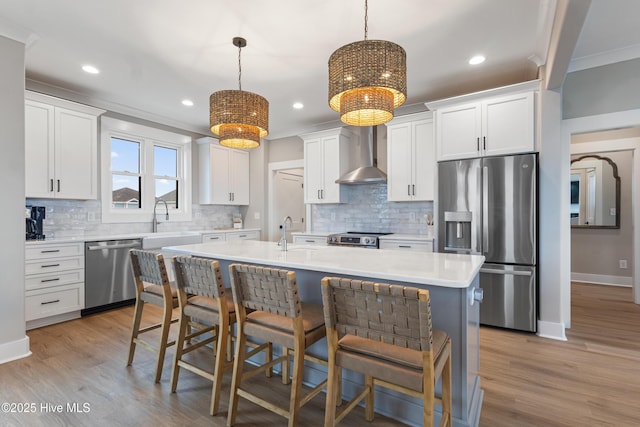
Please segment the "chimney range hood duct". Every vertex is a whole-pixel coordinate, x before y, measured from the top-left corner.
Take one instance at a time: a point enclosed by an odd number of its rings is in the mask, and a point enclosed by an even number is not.
[[[375,166],[373,154],[376,152],[377,140],[377,130],[376,126],[372,126],[363,129],[366,134],[366,142],[361,139],[360,148],[360,156],[359,167],[347,173],[335,181],[337,184],[366,184],[385,183],[387,180],[387,175]]]

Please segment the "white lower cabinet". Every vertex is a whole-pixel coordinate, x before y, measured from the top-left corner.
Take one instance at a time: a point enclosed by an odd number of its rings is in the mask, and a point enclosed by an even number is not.
[[[327,246],[327,236],[320,236],[316,234],[295,234],[292,239],[294,244],[307,245]]]
[[[227,241],[238,240],[260,240],[260,231],[256,230],[250,231],[241,230],[239,231],[230,231],[225,233]]]
[[[407,250],[414,251],[433,252],[433,240],[419,237],[386,237],[380,239],[379,249]]]
[[[205,233],[202,234],[202,243],[221,241],[246,240],[261,240],[261,230],[257,229],[250,229],[248,230],[234,230]]]
[[[25,252],[25,317],[27,329],[30,329],[80,317],[80,310],[84,308],[84,249],[82,243],[62,243],[58,244],[35,244],[27,246]]]

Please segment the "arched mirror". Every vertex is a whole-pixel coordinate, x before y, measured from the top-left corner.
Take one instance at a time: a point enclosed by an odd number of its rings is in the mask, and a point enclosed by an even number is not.
[[[571,224],[573,228],[620,228],[620,179],[617,166],[610,158],[591,154],[571,160]]]

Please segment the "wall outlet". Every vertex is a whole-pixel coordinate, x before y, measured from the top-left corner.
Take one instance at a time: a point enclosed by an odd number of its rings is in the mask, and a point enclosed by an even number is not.
[[[619,260],[619,268],[622,269],[626,269],[628,268],[627,261],[628,260]]]
[[[260,218],[260,212],[254,212],[254,220],[259,220]]]
[[[616,216],[616,208],[610,208],[610,215],[612,216]]]
[[[409,216],[409,220],[410,222],[414,222],[416,221],[416,217],[415,212],[410,212]]]
[[[93,212],[89,211],[88,213],[87,211],[87,221],[92,222],[96,221],[95,212]]]
[[[331,212],[330,216],[331,220],[331,221],[335,221],[336,220],[336,216],[335,212]]]

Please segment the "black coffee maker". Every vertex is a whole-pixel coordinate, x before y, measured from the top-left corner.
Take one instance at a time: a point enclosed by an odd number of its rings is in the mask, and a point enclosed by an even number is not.
[[[43,221],[45,218],[46,207],[42,206],[31,206],[27,205],[25,213],[26,227],[26,240],[45,240],[45,235],[43,229]]]

